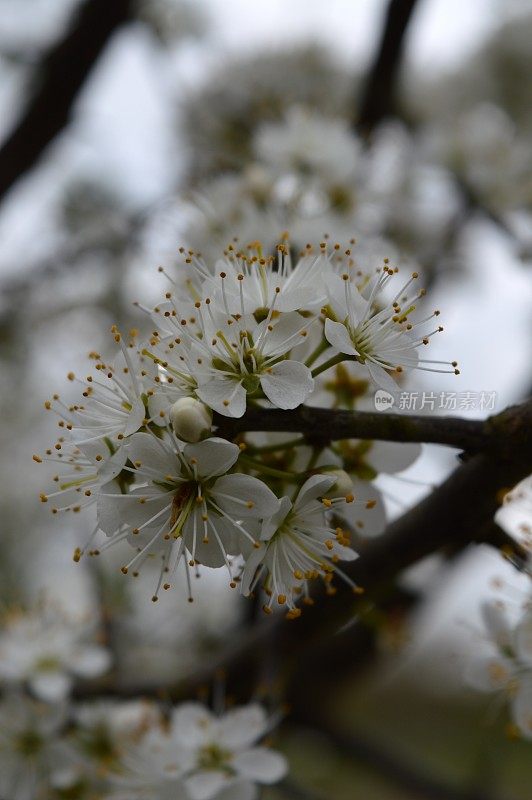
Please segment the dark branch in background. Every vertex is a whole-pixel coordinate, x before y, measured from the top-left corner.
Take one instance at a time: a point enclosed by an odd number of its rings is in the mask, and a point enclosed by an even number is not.
[[[388,750],[382,744],[368,740],[367,735],[359,735],[332,727],[328,720],[322,717],[318,719],[301,709],[297,714],[292,716],[291,721],[304,725],[306,730],[314,730],[334,747],[337,754],[346,756],[351,760],[359,762],[376,773],[383,779],[387,779],[397,788],[408,793],[408,798],[423,800],[488,800],[487,796],[475,790],[463,789],[442,783],[424,771],[423,766],[410,764],[403,758]]]
[[[400,65],[404,49],[405,35],[418,0],[390,0],[387,11],[381,39],[375,59],[363,86],[356,125],[359,130],[365,133],[369,132],[384,119],[395,114],[396,110],[396,90]]]
[[[413,17],[418,0],[389,0],[380,41],[373,62],[363,83],[360,95],[358,99],[355,126],[360,133],[369,135],[385,118],[394,117],[399,119],[411,129],[416,127],[412,120],[405,118],[398,108],[397,97],[397,88],[407,31]],[[447,234],[447,243],[449,251],[453,249],[466,225],[476,213],[489,220],[506,236],[520,247],[524,246],[501,214],[490,208],[480,198],[475,196],[471,189],[458,174],[452,173],[461,202],[455,218],[452,222]],[[433,283],[437,278],[442,266],[438,259],[434,263],[425,265],[425,280]]]
[[[343,624],[354,621],[369,603],[377,602],[391,592],[397,578],[404,570],[430,554],[441,552],[452,553],[474,543],[487,543],[502,550],[519,567],[524,567],[526,552],[493,523],[493,517],[500,504],[500,490],[509,489],[532,472],[532,401],[493,418],[506,426],[507,446],[500,450],[473,455],[457,468],[446,481],[416,506],[390,524],[384,534],[359,546],[359,559],[342,567],[351,579],[366,591],[364,596],[356,597],[348,586],[338,579],[336,595],[331,598],[319,597],[316,604],[307,608],[299,619],[290,621],[278,617],[265,619],[233,642],[221,657],[191,679],[169,691],[169,696],[177,698],[190,695],[200,686],[211,680],[215,670],[222,667],[226,670],[229,690],[242,698],[252,693],[262,645],[275,629],[275,644],[278,661],[283,666],[288,684],[287,699],[296,705],[315,696],[320,680],[330,681],[331,650],[349,643],[350,628],[340,631]],[[132,695],[155,692],[153,687],[129,686],[108,686],[110,693]],[[80,688],[80,695],[106,693],[105,685]],[[351,660],[357,656],[356,649]]]
[[[36,87],[21,118],[0,149],[0,200],[17,180],[33,167],[45,149],[67,124],[74,101],[93,67],[113,33],[130,18],[132,2],[128,0],[86,0],[77,12],[65,37],[50,50],[36,69]]]
[[[276,788],[281,791],[283,795],[292,800],[325,800],[324,795],[320,794],[311,793],[307,788],[303,788],[293,781],[289,779],[286,779],[278,784]]]
[[[468,420],[460,417],[408,415],[388,413],[335,410],[301,406],[291,411],[274,410],[262,408],[249,408],[243,417],[236,419],[215,415],[214,421],[219,435],[230,438],[247,431],[298,432],[306,435],[310,443],[325,445],[332,441],[351,438],[356,439],[372,439],[397,442],[415,442],[441,444],[472,452],[489,449],[499,450],[514,446],[532,427],[532,401],[513,407],[485,420]]]

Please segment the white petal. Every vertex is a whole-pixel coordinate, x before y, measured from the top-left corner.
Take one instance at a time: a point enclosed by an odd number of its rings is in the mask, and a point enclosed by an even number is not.
[[[172,715],[172,728],[173,734],[178,744],[186,749],[193,749],[201,746],[208,742],[212,734],[216,727],[216,721],[214,717],[206,707],[199,703],[193,702],[188,702],[182,704],[175,709]]]
[[[532,675],[528,674],[519,680],[518,686],[512,701],[512,715],[515,723],[526,738],[532,739]]]
[[[187,462],[195,461],[195,467],[200,478],[206,479],[226,473],[236,463],[240,451],[237,445],[219,437],[212,437],[201,442],[193,444],[187,444],[184,449],[184,455]]]
[[[372,380],[376,385],[393,395],[399,391],[399,388],[397,384],[385,369],[367,360],[365,364]]]
[[[102,485],[116,477],[121,471],[127,459],[127,451],[122,445],[112,456],[104,461],[103,465],[98,467],[98,474]]]
[[[339,559],[343,561],[352,561],[356,560],[360,556],[357,552],[350,547],[343,545],[341,545],[334,541],[333,548],[330,552],[331,556],[338,556]]]
[[[106,492],[99,495],[97,503],[98,513],[98,522],[101,530],[108,534],[112,534],[124,524],[139,528],[146,522],[167,507],[169,518],[171,511],[172,493],[163,491],[156,487],[149,486],[135,488],[127,495]],[[164,521],[164,513],[161,513],[145,530],[151,529],[155,526],[160,527]],[[139,502],[144,498],[149,498],[149,502]]]
[[[341,323],[328,319],[325,320],[324,335],[331,346],[343,353],[350,355],[359,355],[353,344],[347,329],[346,326]]]
[[[207,542],[204,541],[204,528],[201,508],[196,508],[186,521],[183,530],[187,548],[192,552],[194,537],[194,520],[196,524],[196,544],[194,552],[194,556],[202,565],[213,568],[221,567],[226,563],[224,553],[229,553],[233,548],[235,537],[232,530],[228,539],[227,533],[230,523],[214,513],[210,513],[207,529]]]
[[[105,487],[105,494],[98,494],[97,505],[97,512],[98,524],[101,530],[108,534],[114,533],[122,524],[121,507],[115,498],[120,497],[124,497],[121,493],[119,487],[112,483]]]
[[[257,333],[255,341],[259,340],[260,336],[268,325],[269,326],[263,338],[262,352],[266,356],[284,355],[287,351],[303,341],[303,336],[300,342],[293,338],[308,327],[309,321],[296,312],[282,314],[278,321],[268,323],[265,321],[258,326]]]
[[[262,518],[271,515],[277,510],[279,502],[276,496],[272,491],[263,481],[251,476],[240,474],[224,475],[218,479],[209,494],[224,511],[237,519],[244,517]]]
[[[513,637],[512,628],[506,612],[505,607],[502,603],[495,601],[486,601],[481,604],[481,616],[490,638],[499,649],[508,648],[512,647],[513,643]]]
[[[229,711],[219,720],[221,745],[236,750],[251,745],[266,732],[268,721],[264,708],[258,704],[254,703]]]
[[[303,485],[300,490],[294,504],[295,511],[299,511],[304,506],[311,501],[323,496],[335,483],[336,477],[332,475],[320,475],[312,475]]]
[[[240,781],[236,783],[232,782],[227,788],[222,789],[216,796],[216,800],[256,800],[258,796],[258,789],[253,783],[246,781]]]
[[[354,531],[364,536],[375,536],[382,533],[387,523],[386,512],[383,497],[378,488],[372,483],[353,477],[353,493],[355,497],[355,502],[346,504],[337,508],[338,512],[347,522]],[[367,508],[367,502],[371,502],[372,506]]]
[[[480,691],[494,691],[504,689],[513,676],[514,668],[511,662],[497,655],[488,656],[484,655],[475,655],[467,666],[464,677],[467,684],[472,687]]]
[[[132,408],[129,413],[126,425],[124,429],[124,435],[129,436],[139,430],[139,429],[143,424],[145,417],[145,410],[143,402],[139,399],[133,401]]]
[[[44,672],[38,674],[30,680],[30,686],[32,690],[38,698],[44,701],[52,703],[58,702],[65,699],[69,693],[72,687],[72,678],[65,673],[61,672]]]
[[[237,754],[233,761],[234,768],[243,776],[261,783],[269,784],[277,782],[286,775],[288,769],[286,759],[279,753],[271,751],[263,747],[257,747]]]
[[[517,626],[515,633],[515,645],[518,657],[521,661],[530,666],[532,666],[532,613],[529,609]]]
[[[243,596],[248,596],[250,592],[251,586],[257,570],[266,555],[267,549],[266,545],[262,544],[259,548],[253,548],[247,557],[246,557],[244,569],[241,577],[240,590]]]
[[[403,471],[416,461],[421,453],[421,445],[414,443],[404,443],[380,442],[374,441],[366,456],[366,461],[378,472],[383,472],[388,474],[392,474]]]
[[[83,648],[72,662],[72,670],[81,677],[86,678],[93,678],[102,674],[108,670],[111,665],[111,655],[108,650],[97,646],[88,646]]]
[[[260,380],[261,386],[268,399],[277,407],[283,409],[293,409],[303,403],[314,388],[314,380],[309,369],[300,362],[288,360],[274,365],[269,372],[262,374]]]
[[[268,541],[278,529],[292,508],[292,503],[288,497],[282,497],[279,501],[279,506],[275,513],[263,521],[260,537],[261,541]]]
[[[155,471],[162,476],[180,474],[179,465],[176,457],[172,450],[163,444],[163,442],[151,434],[145,433],[139,433],[132,436],[128,441],[126,446],[129,459],[136,465],[140,463],[141,467],[145,467]]]
[[[225,416],[238,418],[244,415],[246,404],[247,393],[241,383],[231,379],[217,376],[199,387],[196,391],[197,396],[213,410]]]
[[[169,415],[168,417],[169,410],[172,404],[177,397],[174,397],[164,389],[158,390],[148,398],[148,411],[150,419],[152,420],[154,424],[161,426],[168,424]]]
[[[229,781],[225,773],[218,771],[202,771],[185,779],[185,785],[191,800],[210,800],[219,794],[219,792],[224,789]]]
[[[368,300],[363,297],[355,286],[351,282],[347,296],[345,282],[339,275],[329,272],[326,282],[327,292],[333,309],[336,315],[342,319],[348,317],[354,320],[355,326],[361,321],[367,310],[368,304]]]

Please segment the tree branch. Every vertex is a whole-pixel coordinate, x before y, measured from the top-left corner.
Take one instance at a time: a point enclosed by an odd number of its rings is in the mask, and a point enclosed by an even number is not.
[[[323,736],[334,746],[336,752],[361,763],[380,775],[383,779],[391,781],[395,787],[407,792],[409,797],[424,800],[488,800],[488,796],[475,789],[471,790],[455,787],[438,780],[381,745],[371,741],[364,735],[343,731],[334,727],[323,717],[317,718],[313,716],[312,708],[307,705],[306,713],[303,709],[291,720],[303,725],[305,729],[310,729]]]
[[[334,598],[318,596],[315,605],[308,607],[299,619],[290,621],[275,615],[258,624],[231,643],[228,649],[187,681],[169,691],[169,696],[177,699],[188,696],[211,679],[216,669],[222,667],[226,670],[229,689],[239,696],[249,696],[252,692],[262,645],[274,631],[277,657],[289,682],[289,692],[297,692],[304,682],[310,661],[303,656],[311,650],[313,663],[324,664],[320,654],[327,660],[331,639],[345,636],[345,631],[338,633],[344,625],[355,620],[367,598],[377,598],[390,590],[399,574],[429,554],[447,550],[453,552],[471,543],[488,542],[500,548],[519,567],[524,567],[527,552],[493,525],[493,517],[499,505],[501,490],[510,488],[532,472],[532,426],[524,427],[517,421],[523,409],[530,411],[530,403],[516,409],[510,409],[494,419],[507,418],[507,433],[512,437],[510,450],[474,455],[459,466],[444,483],[412,509],[390,524],[384,534],[374,539],[368,539],[359,549],[359,559],[342,567],[351,579],[366,592],[362,599],[353,595],[349,586],[339,581]],[[113,686],[110,693],[133,695],[153,694],[153,688],[137,685],[124,688]],[[105,685],[80,688],[80,696],[106,693]]]
[[[390,0],[387,11],[381,39],[377,53],[364,85],[359,105],[357,128],[365,132],[369,132],[385,118],[393,115],[396,111],[396,91],[399,68],[404,49],[405,35],[416,5],[417,0]]]
[[[65,37],[50,50],[37,70],[38,84],[21,118],[0,149],[0,199],[4,196],[14,183],[34,165],[46,147],[60,132],[68,122],[72,106],[87,77],[114,31],[130,18],[132,0],[85,0],[75,17]]]
[[[404,442],[436,443],[472,452],[484,450],[508,450],[527,436],[532,428],[532,400],[519,406],[515,406],[485,420],[469,420],[457,417],[433,416],[409,416],[395,413],[363,412],[325,409],[302,406],[290,411],[276,410],[261,408],[249,408],[243,417],[236,419],[215,415],[214,420],[219,435],[230,439],[243,432],[255,431],[298,432],[306,435],[309,441],[324,445],[332,441],[351,438]]]

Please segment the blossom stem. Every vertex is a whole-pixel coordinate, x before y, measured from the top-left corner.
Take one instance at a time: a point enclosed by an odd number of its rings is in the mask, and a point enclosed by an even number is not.
[[[298,437],[287,441],[263,446],[247,445],[246,450],[254,455],[256,454],[271,453],[288,449],[294,447],[306,445],[306,441],[304,437]]]
[[[304,480],[306,476],[304,473],[303,475],[287,471],[277,469],[266,465],[247,456],[241,455],[239,461],[242,465],[252,469],[262,474],[277,478],[284,480],[288,480],[292,482],[300,482]]]
[[[321,341],[318,345],[306,360],[305,365],[310,368],[312,365],[323,352],[330,348],[328,341],[323,337]]]
[[[312,371],[312,376],[313,378],[324,372],[332,367],[345,361],[353,361],[357,360],[357,357],[343,354],[338,354],[317,367]]]

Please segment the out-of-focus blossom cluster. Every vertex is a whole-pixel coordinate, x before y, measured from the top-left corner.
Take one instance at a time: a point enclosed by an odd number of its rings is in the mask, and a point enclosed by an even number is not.
[[[181,109],[185,139],[187,144],[189,182],[194,185],[225,171],[241,170],[251,159],[253,137],[261,123],[281,121],[288,110],[296,104],[333,116],[349,115],[349,104],[353,91],[352,76],[332,59],[327,51],[313,43],[237,59],[217,65],[202,88],[181,101]]]
[[[356,135],[347,120],[302,106],[288,108],[282,120],[259,124],[251,139],[249,160],[241,171],[218,174],[196,187],[187,214],[186,239],[189,244],[209,258],[234,234],[242,244],[253,241],[259,231],[266,248],[271,251],[285,226],[289,228],[292,242],[298,248],[331,230],[341,241],[355,234],[368,255],[378,258],[387,255],[415,264],[434,259],[456,211],[457,197],[452,181],[444,169],[430,162],[426,145],[412,137],[398,123],[383,127],[369,144]],[[428,158],[419,158],[424,146]]]
[[[0,790],[3,800],[171,800],[178,797],[184,800],[254,800],[258,795],[258,785],[276,783],[288,770],[284,757],[260,743],[274,722],[260,705],[253,704],[232,709],[216,715],[198,703],[185,703],[176,707],[162,708],[154,702],[143,700],[124,701],[105,699],[88,702],[45,703],[21,691],[9,690],[0,701]]]
[[[499,600],[491,600],[484,603],[481,610],[485,628],[484,637],[478,641],[474,640],[475,648],[466,670],[466,681],[471,687],[480,691],[496,693],[501,700],[509,703],[511,716],[516,734],[532,740],[532,615],[529,599],[522,609],[509,608],[507,603]]]

